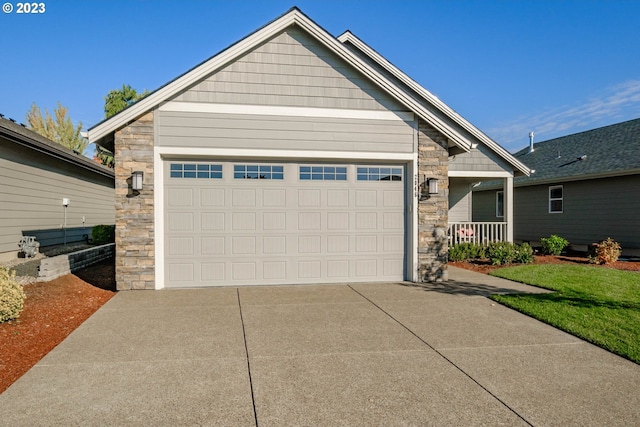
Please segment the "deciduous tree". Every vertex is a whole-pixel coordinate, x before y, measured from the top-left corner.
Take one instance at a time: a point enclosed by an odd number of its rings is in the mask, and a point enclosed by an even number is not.
[[[75,127],[68,115],[68,108],[62,106],[59,101],[57,106],[53,112],[53,117],[46,109],[44,115],[39,108],[34,102],[26,115],[27,127],[47,138],[81,154],[84,152],[88,144],[87,140],[81,136],[82,126],[81,121]]]

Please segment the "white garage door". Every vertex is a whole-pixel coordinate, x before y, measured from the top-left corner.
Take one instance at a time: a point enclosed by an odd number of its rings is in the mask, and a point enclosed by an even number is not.
[[[405,171],[403,165],[299,164],[276,162],[165,161],[165,286],[170,287],[191,287],[254,284],[333,283],[360,281],[403,281],[405,274]]]

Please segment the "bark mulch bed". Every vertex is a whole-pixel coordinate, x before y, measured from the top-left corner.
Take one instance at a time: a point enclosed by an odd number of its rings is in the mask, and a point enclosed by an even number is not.
[[[111,298],[115,295],[115,269],[113,260],[108,260],[73,274],[66,275],[52,281],[31,283],[23,286],[27,297],[22,311],[18,319],[0,324],[0,394],[33,366]]]
[[[584,256],[572,255],[562,255],[558,256],[544,255],[536,255],[533,264],[574,264],[593,265],[602,268],[608,268],[631,271],[640,271],[640,262],[618,261],[608,265],[600,265],[590,264],[588,258]],[[506,267],[504,266],[497,266],[491,265],[491,262],[487,260],[480,261],[458,262],[449,262],[449,265],[474,271],[486,274],[497,269]]]

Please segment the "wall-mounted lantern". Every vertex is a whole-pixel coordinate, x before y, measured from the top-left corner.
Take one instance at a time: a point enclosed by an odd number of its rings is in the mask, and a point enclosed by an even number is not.
[[[438,178],[427,178],[424,175],[421,187],[420,196],[420,200],[425,200],[433,196],[438,194]]]
[[[438,180],[435,178],[429,178],[428,180],[427,178],[429,196],[430,195],[434,195],[438,194]]]
[[[131,180],[132,186],[132,190],[137,191],[141,191],[143,188],[143,172],[141,171],[133,171],[132,174]]]

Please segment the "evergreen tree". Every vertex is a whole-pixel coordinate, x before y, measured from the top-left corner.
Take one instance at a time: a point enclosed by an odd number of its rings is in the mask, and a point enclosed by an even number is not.
[[[104,99],[105,103],[104,110],[106,119],[118,113],[150,93],[146,89],[143,93],[139,93],[129,85],[123,85],[122,88],[111,90]]]

